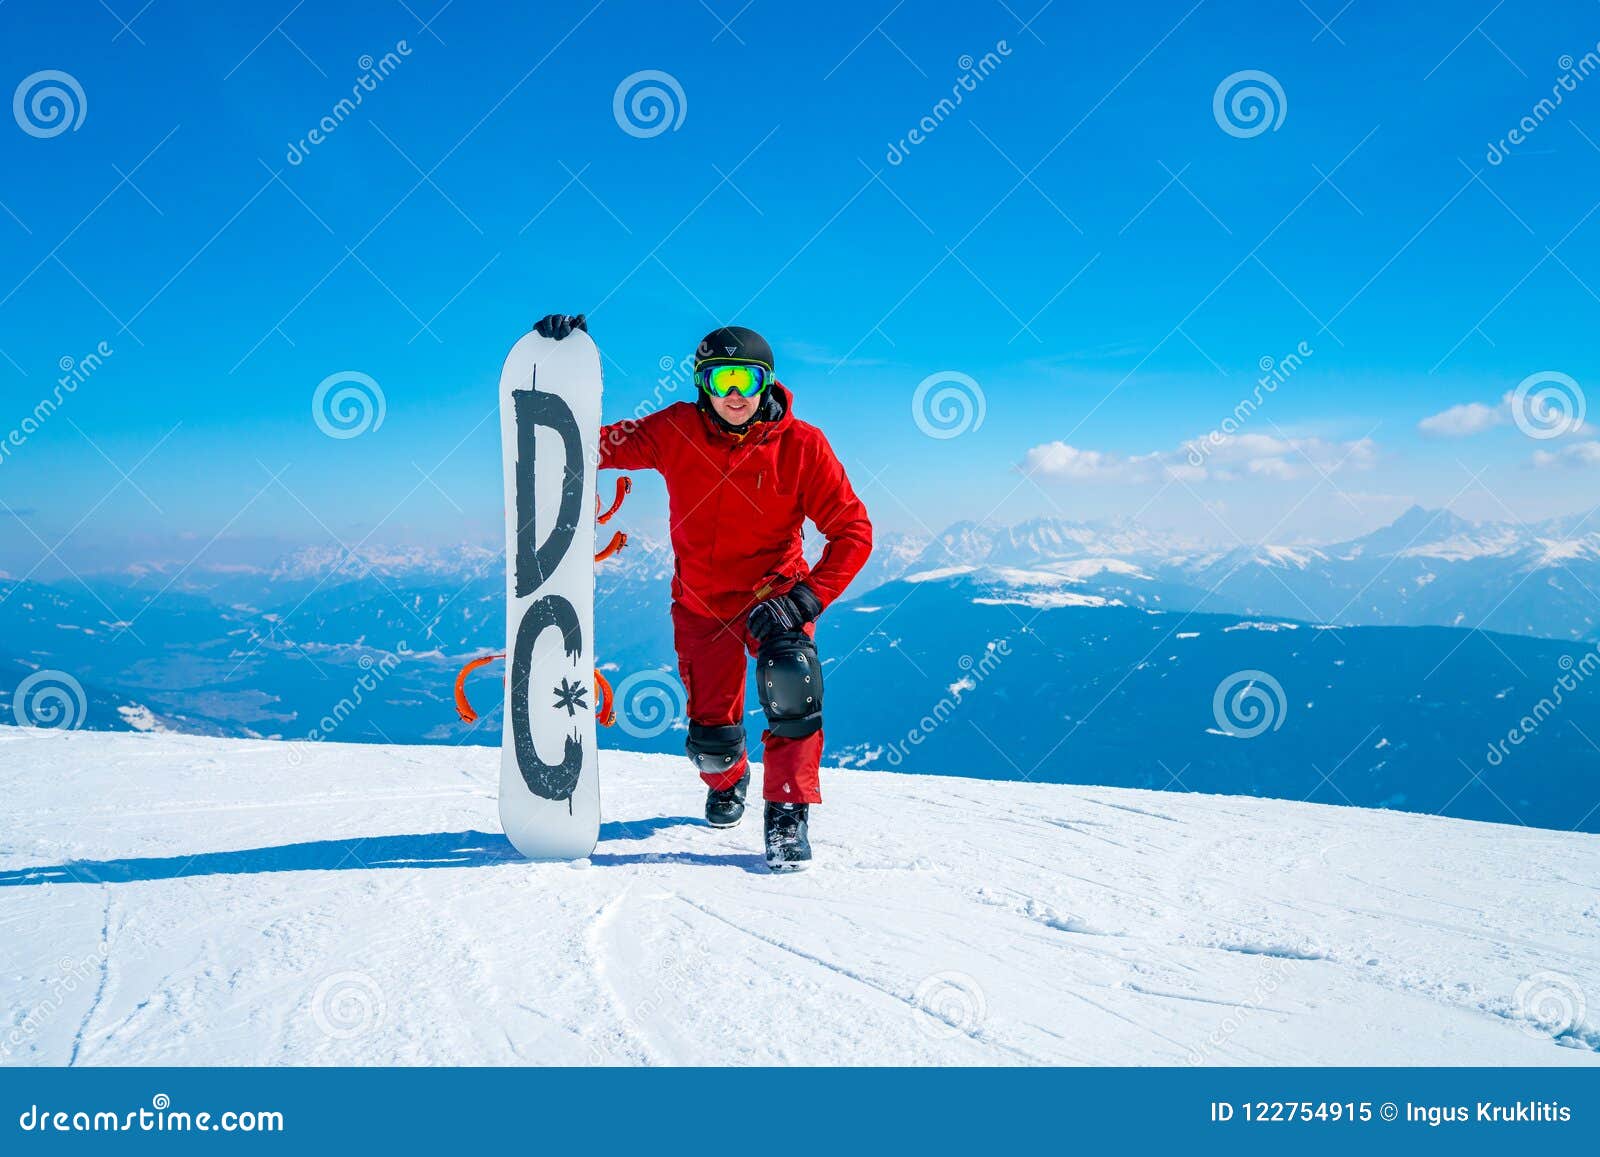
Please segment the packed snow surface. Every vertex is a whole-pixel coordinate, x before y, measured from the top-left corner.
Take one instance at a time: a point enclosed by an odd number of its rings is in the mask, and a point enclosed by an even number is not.
[[[789,1064],[1596,1064],[1600,1045],[1600,840],[1594,836],[1269,800],[844,771],[825,772],[826,803],[812,812],[817,866],[803,875],[769,876],[759,854],[759,816],[721,833],[699,822],[704,789],[682,758],[603,753],[604,828],[594,857],[583,865],[525,863],[496,829],[497,751],[483,748],[298,745],[151,734],[62,733],[0,728],[0,785],[9,819],[0,842],[0,1063],[81,1064]]]

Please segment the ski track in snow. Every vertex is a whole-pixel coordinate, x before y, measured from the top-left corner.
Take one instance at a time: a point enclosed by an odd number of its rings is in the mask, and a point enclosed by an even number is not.
[[[110,891],[106,889],[105,902],[100,939],[100,959],[95,992],[72,1040],[71,1050],[66,1063],[70,1066],[77,1064],[86,1033],[93,1018],[103,1001],[109,978],[109,951],[112,898]]]
[[[772,877],[761,864],[758,814],[721,833],[699,822],[704,789],[682,758],[602,752],[603,830],[592,860],[571,866],[522,862],[498,832],[494,795],[499,752],[469,747],[300,746],[151,734],[56,733],[0,727],[0,788],[15,820],[0,837],[0,1063],[49,1064],[1317,1064],[1600,1064],[1600,837],[1404,814],[1243,798],[829,770],[812,826],[818,861],[809,873]],[[1572,1023],[1535,1023],[1553,1008]]]

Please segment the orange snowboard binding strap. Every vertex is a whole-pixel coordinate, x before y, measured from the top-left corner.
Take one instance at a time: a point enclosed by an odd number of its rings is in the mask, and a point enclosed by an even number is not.
[[[492,662],[506,658],[502,652],[474,659],[466,663],[459,671],[454,684],[454,695],[457,712],[462,722],[469,725],[474,724],[479,717],[468,700],[465,689],[466,679],[470,673]],[[597,668],[594,672],[594,678],[600,697],[596,709],[598,722],[603,726],[609,727],[615,724],[614,692],[608,681]]]
[[[460,669],[454,684],[454,695],[457,712],[462,722],[469,725],[475,723],[479,717],[466,697],[465,684],[467,677],[471,672],[492,662],[505,658],[504,653],[497,653],[471,660]]]
[[[618,510],[629,493],[632,487],[631,478],[623,476],[617,479],[612,504],[604,512],[600,512],[600,497],[596,496],[597,523],[604,526]]]
[[[632,488],[631,478],[624,476],[617,478],[612,504],[601,513],[599,495],[596,496],[597,524],[604,525],[615,515]],[[626,546],[628,538],[624,532],[616,531],[607,544],[594,557],[596,563],[602,562],[616,554]]]

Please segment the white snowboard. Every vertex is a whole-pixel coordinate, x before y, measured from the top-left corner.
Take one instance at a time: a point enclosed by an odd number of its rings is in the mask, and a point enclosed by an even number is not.
[[[504,365],[500,388],[507,538],[507,668],[499,810],[505,832],[519,853],[536,860],[576,860],[590,854],[599,834],[599,800],[593,632],[595,480],[601,407],[601,374],[597,347],[581,330],[559,342],[530,333],[515,344]]]

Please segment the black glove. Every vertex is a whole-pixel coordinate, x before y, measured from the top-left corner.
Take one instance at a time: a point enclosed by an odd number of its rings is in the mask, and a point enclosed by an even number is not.
[[[747,629],[758,641],[765,642],[779,634],[801,632],[806,624],[813,622],[822,613],[821,599],[802,581],[784,594],[774,596],[759,603],[750,611],[747,621]]]
[[[534,325],[534,332],[542,337],[558,340],[564,339],[577,329],[587,332],[586,317],[582,314],[573,316],[558,314],[552,314],[543,318]]]

